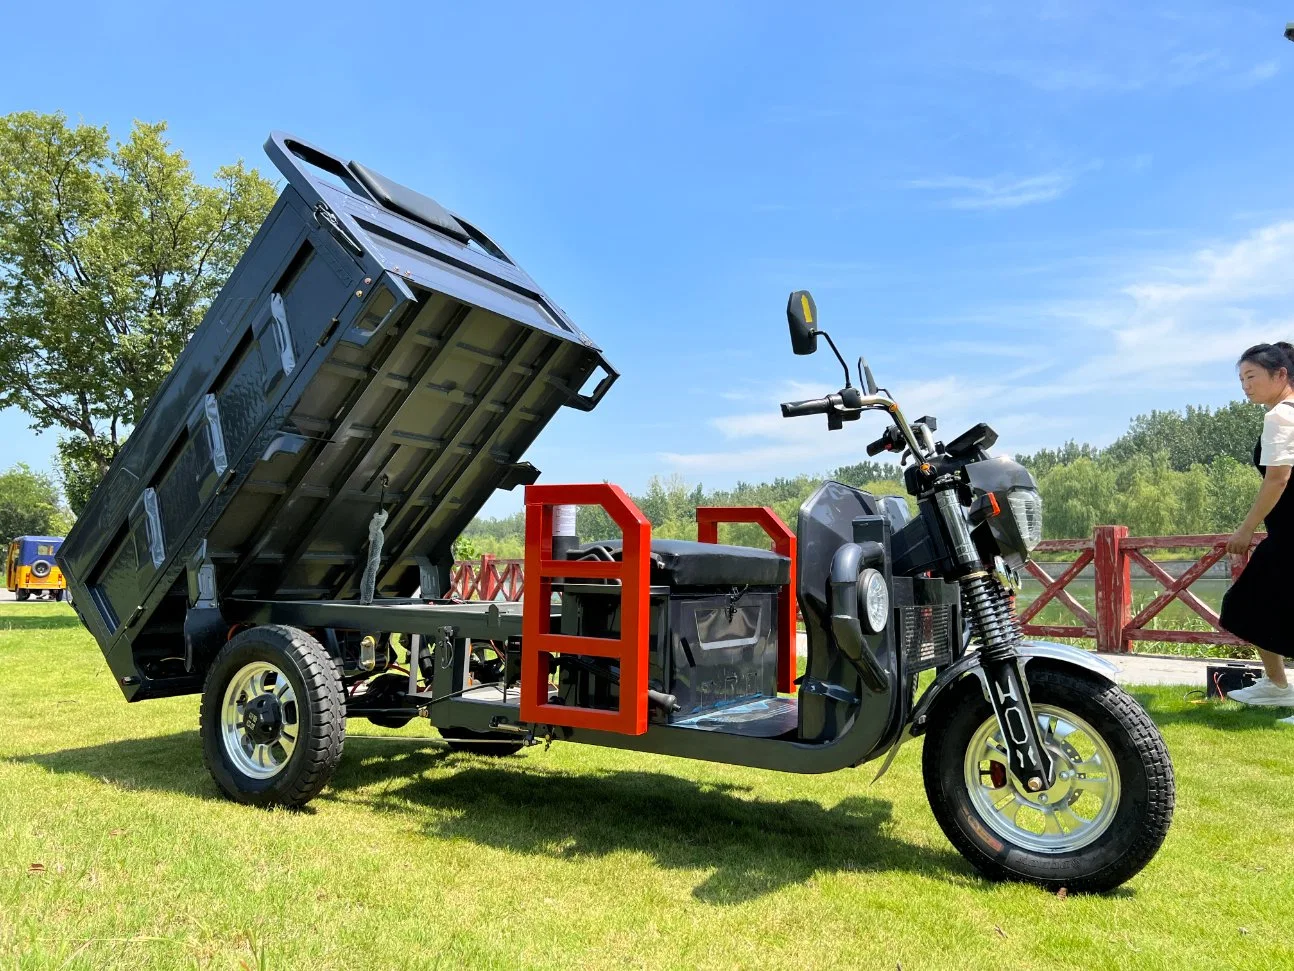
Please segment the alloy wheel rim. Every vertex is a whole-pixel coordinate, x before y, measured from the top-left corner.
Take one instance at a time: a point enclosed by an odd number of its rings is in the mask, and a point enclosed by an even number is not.
[[[238,771],[249,777],[262,780],[273,778],[286,767],[296,747],[300,726],[300,713],[294,690],[284,672],[270,662],[256,661],[243,666],[230,680],[225,691],[221,711],[221,740],[225,753]]]
[[[1113,753],[1105,739],[1081,717],[1056,706],[1034,705],[1039,727],[1039,738],[1056,763],[1056,782],[1051,788],[1035,793],[1027,791],[1009,772],[1007,751],[996,718],[991,716],[976,730],[966,750],[964,777],[972,805],[994,834],[1024,849],[1049,854],[1072,852],[1091,844],[1108,830],[1118,809],[1121,786]]]

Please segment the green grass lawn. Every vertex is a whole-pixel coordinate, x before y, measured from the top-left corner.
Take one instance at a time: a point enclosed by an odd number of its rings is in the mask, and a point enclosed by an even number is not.
[[[917,742],[905,747],[888,777],[872,787],[875,766],[819,777],[801,777],[560,744],[504,760],[449,754],[436,743],[351,737],[335,782],[303,812],[259,812],[221,800],[200,762],[195,697],[126,705],[88,634],[64,604],[0,604],[0,968],[688,968],[1071,969],[1294,968],[1294,730],[1273,725],[1278,713],[1183,701],[1181,688],[1137,691],[1167,736],[1178,774],[1178,808],[1174,828],[1155,862],[1109,897],[1060,896],[981,880],[944,839],[925,804]],[[357,718],[354,734],[383,734]]]

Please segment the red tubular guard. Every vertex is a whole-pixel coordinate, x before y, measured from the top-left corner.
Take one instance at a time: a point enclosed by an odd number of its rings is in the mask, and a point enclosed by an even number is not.
[[[526,486],[525,495],[526,517],[525,572],[527,595],[523,600],[520,720],[534,724],[594,729],[639,736],[647,731],[647,696],[649,672],[649,600],[651,524],[619,486],[604,484]],[[556,578],[600,578],[620,580],[621,601],[621,636],[617,639],[555,634],[551,630],[552,581]],[[553,560],[553,506],[566,504],[601,506],[623,531],[623,561],[617,562]],[[563,653],[607,658],[619,661],[619,707],[617,711],[548,704],[551,655]]]
[[[790,558],[790,571],[787,585],[780,591],[778,600],[779,624],[777,690],[782,693],[789,693],[794,690],[797,632],[796,617],[797,539],[795,534],[770,507],[699,507],[696,511],[698,527],[698,541],[705,543],[717,543],[719,523],[752,523],[760,526],[773,542],[773,551]]]

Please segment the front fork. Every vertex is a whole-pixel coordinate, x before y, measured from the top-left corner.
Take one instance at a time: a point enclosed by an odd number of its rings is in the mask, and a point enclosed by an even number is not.
[[[1051,787],[1055,780],[1054,760],[1039,740],[1037,722],[1020,667],[1017,646],[1023,638],[1009,600],[1000,584],[984,570],[954,488],[936,492],[936,500],[947,525],[954,554],[964,572],[959,578],[964,608],[979,646],[980,664],[986,677],[989,700],[998,722],[1007,752],[1009,770],[1027,791],[1038,792]]]

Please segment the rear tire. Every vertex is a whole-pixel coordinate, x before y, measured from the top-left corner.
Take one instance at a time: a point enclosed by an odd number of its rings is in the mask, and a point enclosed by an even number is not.
[[[220,650],[208,671],[202,697],[200,721],[204,763],[222,792],[232,800],[249,805],[299,807],[318,794],[330,779],[342,755],[346,720],[344,697],[336,665],[320,642],[299,629],[282,626],[260,626],[240,632]]]
[[[27,589],[20,589],[15,592],[16,600],[20,602],[25,602],[29,600],[31,596],[31,591]]]
[[[1127,881],[1151,860],[1167,835],[1176,799],[1172,762],[1157,727],[1137,702],[1117,685],[1070,671],[1034,664],[1027,668],[1030,697],[1043,730],[1041,738],[1068,776],[1045,793],[1029,794],[1018,787],[1009,773],[993,766],[1001,760],[1000,729],[976,677],[967,678],[965,687],[932,715],[923,753],[923,774],[929,803],[947,838],[978,869],[990,879],[1032,882],[1050,890],[1107,891]]]

